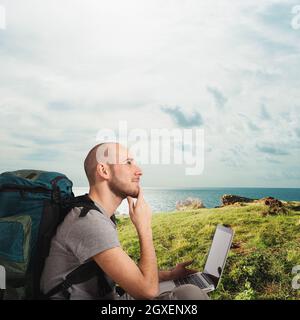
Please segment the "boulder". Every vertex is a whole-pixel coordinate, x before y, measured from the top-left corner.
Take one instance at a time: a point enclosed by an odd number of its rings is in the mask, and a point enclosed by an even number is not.
[[[261,203],[267,206],[267,210],[262,213],[262,215],[270,215],[285,214],[289,213],[283,202],[279,200],[272,197],[268,197],[260,199],[253,199],[240,196],[236,195],[223,195],[222,198],[222,205],[224,206],[236,204],[242,205],[246,203]]]
[[[223,206],[231,205],[237,203],[248,203],[253,202],[257,199],[253,199],[240,196],[236,195],[225,195],[227,194],[223,195],[221,201]]]
[[[177,201],[176,204],[176,210],[182,211],[184,210],[205,208],[204,204],[203,204],[202,200],[201,200],[197,198],[188,198],[185,200],[181,201]]]
[[[258,201],[261,202],[264,204],[268,207],[267,211],[262,214],[264,215],[274,215],[283,214],[287,214],[288,210],[287,209],[284,205],[282,201],[279,200],[272,197],[266,197],[268,198],[263,198]]]

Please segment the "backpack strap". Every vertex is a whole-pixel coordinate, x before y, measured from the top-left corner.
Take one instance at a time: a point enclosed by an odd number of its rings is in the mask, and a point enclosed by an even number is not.
[[[79,217],[85,217],[90,210],[94,210],[98,211],[103,214],[99,208],[95,203],[87,194],[84,195],[75,197],[75,198],[65,201],[64,206],[64,210],[65,212],[69,212],[71,210],[76,207],[82,207]],[[112,220],[115,225],[116,225],[116,220],[115,215],[112,215],[110,219]]]
[[[72,285],[82,283],[87,281],[96,276],[98,277],[98,284],[101,282],[101,289],[99,285],[98,288],[100,296],[104,296],[113,290],[107,280],[104,272],[96,262],[92,260],[81,265],[68,274],[63,281],[48,292],[47,294],[43,295],[43,299],[49,299],[57,293],[62,292],[65,298],[68,299],[70,298],[70,294],[68,290]],[[70,203],[67,204],[67,211],[69,211],[75,207],[82,207],[79,217],[85,217],[90,210],[94,210],[98,211],[103,214],[94,202],[87,194],[73,198]],[[111,219],[116,226],[116,222],[114,214]]]
[[[42,297],[45,299],[49,299],[57,293],[62,292],[65,298],[68,299],[70,298],[70,294],[67,290],[73,285],[85,282],[96,276],[98,277],[98,283],[101,278],[101,289],[100,296],[104,296],[113,290],[105,278],[105,274],[101,268],[97,264],[94,260],[88,262],[81,265],[67,275],[64,281],[59,284],[52,289],[45,295]]]

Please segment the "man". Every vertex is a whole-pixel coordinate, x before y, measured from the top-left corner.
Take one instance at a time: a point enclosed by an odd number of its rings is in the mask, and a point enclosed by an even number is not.
[[[80,208],[74,208],[66,217],[62,224],[58,227],[57,232],[51,243],[50,255],[46,260],[41,280],[41,291],[46,293],[62,281],[67,274],[82,264],[93,259],[104,272],[107,280],[112,284],[112,290],[104,295],[100,295],[101,281],[95,277],[85,282],[74,285],[68,289],[70,299],[208,299],[207,295],[198,287],[191,285],[185,285],[168,292],[159,295],[159,281],[174,280],[198,271],[185,269],[191,262],[181,263],[171,270],[165,271],[158,271],[157,262],[152,236],[151,221],[152,211],[144,199],[142,190],[139,184],[142,173],[127,149],[118,143],[103,143],[95,146],[88,154],[84,162],[84,166],[90,187],[88,196],[102,212],[91,209],[85,217],[79,217]],[[116,227],[111,218],[122,201],[127,198],[130,218],[137,231],[140,245],[140,259],[138,265],[122,250],[118,238]],[[120,297],[115,289],[116,282],[126,293]],[[63,299],[63,294],[55,294],[54,299]],[[136,203],[132,198],[137,198]]]

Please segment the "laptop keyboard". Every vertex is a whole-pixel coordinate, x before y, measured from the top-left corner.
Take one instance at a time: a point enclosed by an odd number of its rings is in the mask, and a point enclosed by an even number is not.
[[[196,285],[202,289],[206,288],[207,286],[203,281],[198,275],[192,275],[190,276],[185,278],[174,280],[174,282],[176,286],[177,287],[181,285],[188,284],[192,284]]]

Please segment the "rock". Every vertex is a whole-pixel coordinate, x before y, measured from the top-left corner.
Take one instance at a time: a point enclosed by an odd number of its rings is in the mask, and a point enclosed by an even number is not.
[[[268,208],[268,210],[267,211],[262,214],[264,215],[272,215],[285,214],[289,213],[287,209],[281,201],[272,197],[268,197],[266,198],[260,199],[259,202],[261,202],[265,204]]]
[[[195,198],[188,198],[185,200],[181,201],[177,201],[176,204],[176,210],[182,211],[184,210],[205,208],[204,204],[203,204],[202,200]]]
[[[225,206],[235,204],[244,205],[247,203],[261,203],[267,206],[267,210],[262,213],[262,215],[269,215],[286,214],[289,212],[283,202],[279,200],[272,197],[268,197],[260,199],[253,199],[239,196],[235,195],[223,195],[222,198],[222,202],[223,206]]]
[[[253,202],[257,199],[253,199],[240,196],[236,195],[225,195],[227,194],[223,195],[221,200],[223,205],[224,206],[231,205],[237,203],[248,203]]]

